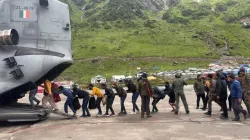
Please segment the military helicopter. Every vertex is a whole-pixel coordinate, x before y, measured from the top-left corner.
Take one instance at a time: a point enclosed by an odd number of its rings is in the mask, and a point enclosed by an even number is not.
[[[30,109],[24,105],[18,104],[10,105],[17,102],[20,98],[24,97],[25,93],[33,88],[32,84],[40,85],[44,79],[53,80],[58,76],[73,63],[71,47],[71,32],[70,23],[69,6],[57,0],[0,0],[0,77],[0,121],[6,120],[11,121],[20,121],[45,119],[48,114],[41,109]]]

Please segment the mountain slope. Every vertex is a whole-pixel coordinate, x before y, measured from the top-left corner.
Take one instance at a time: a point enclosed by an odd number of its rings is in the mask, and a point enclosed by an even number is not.
[[[248,57],[250,53],[250,32],[247,28],[243,28],[240,20],[250,15],[250,9],[249,2],[244,0],[155,0],[61,0],[66,3],[70,4],[72,21],[73,43],[74,58],[77,60],[75,65],[65,72],[64,76],[68,77],[72,76],[80,80],[87,80],[91,77],[97,74],[101,74],[109,76],[113,74],[123,74],[136,71],[136,67],[141,67],[151,72],[152,65],[157,64],[162,70],[167,69],[188,68],[186,67],[198,66],[202,67],[209,62],[205,61],[201,62],[199,60],[195,61],[194,59],[190,62],[186,61],[185,64],[177,67],[172,66],[173,59],[167,61],[164,59],[154,59],[138,60],[143,57],[171,58],[205,58],[212,61],[212,58],[218,58],[222,55],[236,55]],[[90,60],[95,60],[96,57],[104,57],[109,58],[94,63]],[[121,58],[132,58],[133,60],[124,60]],[[117,64],[123,64],[123,66],[115,65]],[[80,77],[74,75],[82,75]]]

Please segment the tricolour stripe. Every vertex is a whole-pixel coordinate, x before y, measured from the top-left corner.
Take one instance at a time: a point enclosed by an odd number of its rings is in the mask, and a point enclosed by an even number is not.
[[[28,11],[30,10],[26,11],[26,18],[28,18],[29,20],[30,16],[30,11]]]
[[[23,10],[23,18],[26,18],[26,10]]]
[[[19,17],[22,18],[23,18],[23,10],[20,10],[19,13]]]

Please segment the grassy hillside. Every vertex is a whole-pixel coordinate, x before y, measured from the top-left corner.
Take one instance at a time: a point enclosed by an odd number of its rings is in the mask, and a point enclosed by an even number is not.
[[[250,31],[242,27],[242,25],[239,21],[240,19],[250,15],[250,3],[244,0],[202,0],[199,3],[194,0],[180,0],[178,4],[170,7],[167,11],[163,10],[155,11],[143,8],[134,0],[84,0],[80,1],[74,0],[61,0],[70,5],[72,24],[74,58],[77,62],[63,74],[63,78],[69,79],[73,78],[82,81],[88,81],[93,76],[100,74],[109,77],[114,74],[124,74],[136,71],[137,66],[152,72],[152,66],[157,65],[161,70],[172,69],[182,69],[190,67],[204,67],[214,58],[218,58],[222,55],[238,55],[248,57],[250,53]],[[175,67],[172,64],[175,59],[180,62],[179,58],[197,58],[197,60],[193,59],[188,62],[189,59]],[[96,62],[96,57],[106,58],[100,59]],[[171,60],[161,59],[162,58],[172,58]],[[154,60],[150,57],[158,57]],[[124,60],[123,58],[134,58]],[[198,58],[208,58],[201,60]],[[146,57],[148,59],[141,59]]]

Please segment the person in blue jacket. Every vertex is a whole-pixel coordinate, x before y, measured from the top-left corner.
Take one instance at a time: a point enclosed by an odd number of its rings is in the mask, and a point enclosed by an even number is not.
[[[64,105],[64,109],[65,113],[69,114],[68,113],[68,107],[70,107],[70,108],[74,114],[73,116],[76,116],[76,111],[73,106],[74,95],[73,94],[70,89],[65,88],[62,86],[60,86],[59,89],[59,94],[62,93],[67,97],[66,101]]]
[[[231,120],[234,121],[240,121],[240,117],[239,114],[242,113],[243,113],[245,119],[247,119],[247,114],[246,110],[242,109],[241,105],[242,99],[242,89],[240,83],[240,82],[235,79],[235,75],[232,73],[228,75],[228,80],[231,84],[230,85],[231,98],[232,102],[232,107],[235,115],[235,119]]]

